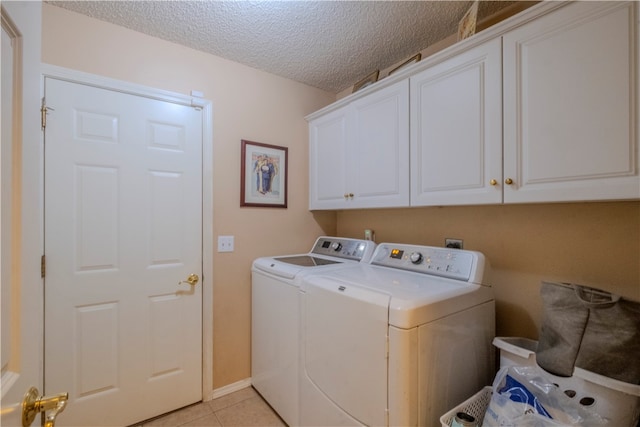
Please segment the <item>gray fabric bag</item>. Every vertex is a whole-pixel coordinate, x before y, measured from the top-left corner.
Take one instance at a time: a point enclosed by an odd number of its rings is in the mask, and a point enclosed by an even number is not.
[[[640,384],[640,303],[622,298],[604,291],[574,284],[542,282],[541,293],[543,304],[542,327],[536,357],[539,366],[558,376],[571,376],[575,367],[632,384]]]
[[[576,361],[576,367],[621,381],[634,384],[640,384],[640,304],[596,289],[581,287],[576,287],[577,295],[589,309],[589,318],[582,340]]]
[[[589,313],[587,308],[576,297],[574,288],[571,284],[541,282],[542,314],[541,331],[536,352],[536,361],[540,367],[555,375],[568,377],[572,375],[585,328],[587,323]]]

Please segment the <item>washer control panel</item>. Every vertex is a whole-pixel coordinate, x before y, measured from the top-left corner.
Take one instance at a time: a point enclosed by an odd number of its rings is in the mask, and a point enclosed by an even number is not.
[[[378,265],[412,271],[420,273],[440,276],[465,281],[474,281],[475,272],[479,268],[483,268],[484,258],[482,254],[472,251],[415,245],[385,243],[381,243],[376,249],[371,260],[371,264]]]
[[[347,238],[333,237],[323,237],[317,239],[311,252],[315,254],[348,259],[359,261],[368,261],[370,258],[376,246],[374,242],[367,240],[363,240]]]

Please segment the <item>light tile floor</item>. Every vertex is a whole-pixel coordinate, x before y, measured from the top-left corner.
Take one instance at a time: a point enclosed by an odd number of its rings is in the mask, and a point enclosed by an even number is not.
[[[138,427],[149,427],[154,426],[173,427],[184,426],[213,427],[256,426],[287,426],[282,420],[252,387],[248,387],[213,400],[196,404],[173,412],[135,426]]]

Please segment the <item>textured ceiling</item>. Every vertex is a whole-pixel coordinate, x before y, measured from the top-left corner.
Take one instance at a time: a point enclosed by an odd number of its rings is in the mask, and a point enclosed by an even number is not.
[[[468,1],[144,1],[48,1],[47,3],[231,60],[315,87],[335,93],[342,91],[376,69],[382,70],[455,33],[459,21],[473,2]],[[509,1],[481,1],[478,13],[479,20],[513,3]]]

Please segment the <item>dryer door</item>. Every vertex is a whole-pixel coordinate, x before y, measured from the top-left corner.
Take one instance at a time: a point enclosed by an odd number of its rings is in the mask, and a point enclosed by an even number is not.
[[[303,298],[304,381],[312,384],[311,388],[316,395],[311,400],[319,401],[320,406],[344,413],[365,425],[386,425],[388,377],[387,363],[388,318],[390,295],[322,277],[310,277]],[[324,411],[313,411],[329,418],[301,420],[308,425],[329,425],[339,414],[330,414]]]

